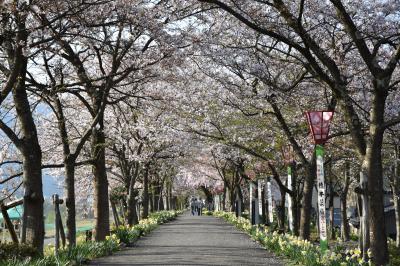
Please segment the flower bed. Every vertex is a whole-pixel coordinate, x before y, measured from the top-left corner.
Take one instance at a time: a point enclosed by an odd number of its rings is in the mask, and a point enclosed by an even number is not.
[[[106,237],[106,241],[96,242],[85,242],[84,236],[78,237],[76,246],[72,248],[61,248],[57,256],[54,255],[54,246],[48,246],[45,250],[45,256],[41,258],[28,257],[24,258],[19,254],[18,256],[9,256],[4,260],[0,260],[0,265],[13,266],[23,266],[27,265],[38,266],[51,266],[55,265],[59,266],[76,265],[81,265],[95,258],[111,255],[113,253],[128,245],[132,245],[139,238],[155,229],[158,225],[175,219],[182,212],[178,211],[163,211],[150,214],[149,218],[140,221],[139,224],[131,227],[127,226],[120,226],[111,230],[111,235]]]
[[[288,234],[285,235],[270,231],[268,227],[262,226],[253,226],[248,219],[241,217],[237,218],[234,213],[226,212],[214,212],[214,216],[219,217],[234,225],[239,229],[245,232],[269,250],[280,256],[284,256],[292,261],[293,263],[303,265],[316,265],[320,266],[325,265],[334,266],[351,265],[349,266],[362,265],[370,265],[371,263],[362,260],[360,249],[346,250],[339,247],[335,247],[335,250],[329,250],[322,254],[321,250],[310,242]]]

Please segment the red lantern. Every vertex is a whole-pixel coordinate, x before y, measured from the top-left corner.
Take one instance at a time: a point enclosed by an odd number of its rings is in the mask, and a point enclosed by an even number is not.
[[[294,152],[293,147],[290,145],[286,145],[282,146],[282,155],[284,159],[285,164],[289,165],[295,161]]]
[[[306,113],[307,119],[315,144],[323,144],[327,141],[330,127],[330,123],[332,119],[334,112],[332,111],[309,111],[307,112]]]
[[[224,190],[224,187],[221,185],[217,185],[219,186],[214,187],[213,191],[215,195],[222,194]]]

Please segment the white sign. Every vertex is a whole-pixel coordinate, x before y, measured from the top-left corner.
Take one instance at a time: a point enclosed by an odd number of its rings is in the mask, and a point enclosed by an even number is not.
[[[217,211],[221,210],[219,208],[220,203],[219,200],[219,195],[215,195],[214,199],[215,209]]]
[[[327,241],[326,217],[325,196],[325,192],[324,173],[323,156],[317,154],[316,162],[317,166],[317,185],[318,197],[319,221],[320,241]]]

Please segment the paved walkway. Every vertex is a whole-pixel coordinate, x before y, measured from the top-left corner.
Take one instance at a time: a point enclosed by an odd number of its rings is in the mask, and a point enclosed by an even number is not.
[[[128,248],[111,256],[102,258],[92,261],[91,265],[203,265],[283,265],[283,262],[279,260],[253,241],[245,234],[239,231],[232,226],[217,218],[208,216],[190,216],[187,214],[181,216],[175,221],[162,225],[157,229],[139,240],[133,248]]]

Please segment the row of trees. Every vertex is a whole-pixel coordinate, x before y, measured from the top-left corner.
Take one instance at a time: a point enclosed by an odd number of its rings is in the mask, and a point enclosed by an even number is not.
[[[41,249],[43,241],[42,204],[42,168],[58,168],[65,178],[68,236],[70,245],[75,244],[75,201],[79,194],[93,194],[96,220],[96,240],[103,240],[109,231],[108,188],[122,186],[126,194],[127,221],[131,224],[137,222],[136,197],[139,188],[148,196],[149,183],[174,184],[172,189],[199,187],[209,196],[212,188],[221,186],[230,192],[231,203],[245,180],[249,180],[249,171],[262,161],[262,174],[272,175],[282,192],[288,193],[296,203],[295,233],[307,240],[310,236],[312,193],[316,176],[315,158],[303,112],[312,109],[336,110],[329,147],[331,167],[344,210],[350,183],[358,183],[358,172],[362,171],[368,178],[368,189],[360,192],[367,195],[370,209],[371,249],[375,264],[382,265],[389,260],[384,221],[384,192],[391,179],[395,205],[398,210],[398,165],[394,164],[395,151],[399,144],[398,125],[400,121],[398,84],[400,79],[398,67],[400,57],[398,5],[387,1],[366,1],[354,3],[338,0],[324,1],[224,1],[220,0],[182,1],[178,0],[160,1],[21,1],[3,1],[1,12],[1,118],[3,157],[2,166],[11,174],[3,178],[2,184],[20,174],[15,169],[22,165],[24,194],[24,240]],[[290,144],[296,153],[297,180],[291,190],[280,177],[284,171],[280,150],[286,144]],[[143,212],[147,213],[149,198],[144,196]]]
[[[109,233],[109,188],[121,186],[126,190],[127,222],[132,225],[138,221],[135,211],[139,178],[143,185],[144,195],[148,194],[149,182],[168,183],[163,179],[171,177],[172,159],[180,156],[179,141],[174,141],[163,125],[168,114],[161,109],[166,102],[150,82],[157,83],[163,76],[162,69],[170,66],[174,61],[175,37],[165,30],[168,23],[154,4],[138,1],[2,1],[1,12],[1,71],[2,85],[1,96],[2,166],[7,166],[2,183],[14,182],[2,200],[10,198],[22,185],[14,180],[21,180],[24,190],[23,194],[24,204],[22,241],[31,244],[42,252],[44,235],[42,170],[50,168],[52,175],[61,175],[65,178],[66,218],[69,245],[76,245],[76,215],[75,204],[77,196],[93,198],[95,221],[95,240],[102,241]],[[144,218],[149,213],[145,207]]]
[[[358,172],[357,167],[368,179],[367,189],[358,191],[367,196],[370,213],[370,240],[374,262],[380,265],[387,263],[388,257],[384,215],[384,192],[387,188],[388,168],[396,169],[394,151],[398,145],[399,101],[398,87],[399,79],[398,68],[400,53],[397,12],[398,6],[393,3],[380,2],[308,1],[229,1],[205,0],[201,1],[173,1],[180,12],[177,16],[186,16],[188,11],[196,16],[187,24],[199,26],[190,34],[197,49],[192,59],[199,68],[202,76],[201,83],[209,79],[224,90],[209,93],[208,106],[200,113],[201,102],[194,113],[197,118],[209,126],[194,124],[190,130],[195,133],[243,150],[247,153],[268,160],[272,158],[264,153],[275,146],[274,153],[280,145],[267,145],[273,142],[289,142],[296,152],[299,165],[303,172],[302,198],[299,228],[300,236],[307,239],[310,235],[310,211],[312,190],[315,182],[315,158],[306,138],[307,130],[302,112],[312,109],[327,109],[336,111],[331,144],[341,149],[341,157],[357,165],[353,172]],[[251,119],[253,129],[243,119],[238,121],[239,113]],[[215,102],[219,100],[223,108],[210,115],[210,109],[217,109]],[[267,126],[259,126],[267,120]],[[264,139],[257,139],[257,133]],[[393,200],[397,201],[397,191]],[[244,134],[239,137],[239,130]],[[254,129],[255,121],[259,122]]]

